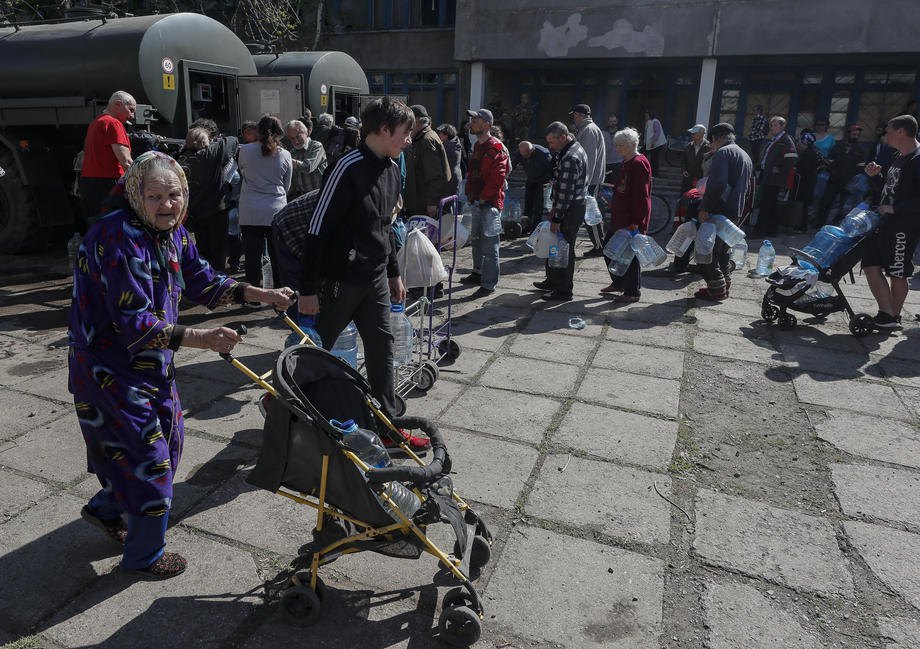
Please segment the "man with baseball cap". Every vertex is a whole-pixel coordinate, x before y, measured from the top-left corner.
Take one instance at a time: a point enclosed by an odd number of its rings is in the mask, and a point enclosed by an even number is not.
[[[494,292],[499,278],[499,239],[502,228],[500,214],[504,204],[504,187],[506,178],[510,170],[510,160],[504,145],[489,133],[495,118],[489,109],[467,110],[470,119],[469,130],[477,139],[469,162],[466,186],[466,194],[472,209],[472,221],[469,238],[472,249],[472,272],[460,281],[465,284],[480,285],[475,296],[482,297]]]
[[[586,175],[587,189],[587,194],[596,198],[598,187],[603,183],[606,170],[606,150],[603,134],[591,117],[591,107],[586,104],[576,104],[569,113],[575,123],[575,139],[584,151],[587,161]],[[593,248],[584,255],[587,257],[602,255],[603,243],[603,233],[601,224],[591,225],[584,224]]]
[[[684,153],[682,161],[682,178],[681,195],[693,187],[702,176],[702,168],[703,162],[709,152],[709,143],[706,139],[707,128],[701,124],[696,124],[687,130],[691,137],[691,141]]]

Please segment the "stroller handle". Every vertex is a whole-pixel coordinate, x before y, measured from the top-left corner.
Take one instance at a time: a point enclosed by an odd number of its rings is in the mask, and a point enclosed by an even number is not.
[[[404,466],[369,469],[366,474],[369,483],[383,483],[392,481],[407,482],[418,484],[427,482],[443,474],[446,469],[449,473],[450,467],[446,445],[436,425],[427,419],[418,417],[402,417],[393,420],[394,427],[403,428],[419,428],[431,439],[433,458],[427,466]]]

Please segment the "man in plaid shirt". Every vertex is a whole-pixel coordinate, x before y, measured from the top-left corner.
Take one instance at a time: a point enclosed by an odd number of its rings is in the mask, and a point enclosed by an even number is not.
[[[550,268],[547,261],[546,280],[534,283],[537,288],[549,291],[543,295],[543,299],[555,301],[568,301],[572,299],[575,258],[575,241],[577,233],[584,220],[587,183],[587,173],[588,161],[584,149],[575,141],[575,137],[562,122],[557,121],[550,124],[546,132],[546,137],[549,148],[558,156],[552,183],[553,206],[548,216],[553,233],[562,233],[569,246],[568,265],[564,268]]]
[[[314,189],[289,202],[274,215],[272,223],[272,237],[278,274],[282,285],[290,287],[296,291],[300,289],[301,259],[310,222],[318,201],[319,189]],[[292,318],[296,319],[297,313],[296,304],[290,310]]]

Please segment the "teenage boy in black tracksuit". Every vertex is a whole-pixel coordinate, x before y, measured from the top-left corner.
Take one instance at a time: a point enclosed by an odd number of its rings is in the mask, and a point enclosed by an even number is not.
[[[384,97],[369,104],[362,113],[364,139],[357,148],[343,155],[324,175],[323,184],[304,242],[298,308],[301,314],[317,315],[316,330],[328,350],[350,321],[354,321],[364,343],[367,374],[372,393],[380,402],[386,414],[392,418],[396,410],[393,364],[393,336],[389,325],[390,303],[403,303],[406,291],[399,274],[392,238],[392,221],[400,206],[401,174],[395,159],[409,142],[414,119],[412,111],[400,101]],[[413,448],[426,448],[430,443],[426,438],[413,436],[409,441]]]

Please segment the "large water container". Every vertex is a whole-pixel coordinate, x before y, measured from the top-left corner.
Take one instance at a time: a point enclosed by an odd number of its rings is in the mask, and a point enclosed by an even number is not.
[[[399,367],[409,364],[412,358],[414,331],[411,322],[405,314],[403,305],[397,304],[393,304],[390,308],[390,325],[392,334],[394,338],[393,351],[393,363],[395,367]]]
[[[665,247],[666,251],[679,257],[684,255],[694,241],[697,233],[697,225],[695,221],[691,220],[684,223],[677,228]]]
[[[857,207],[850,211],[849,214],[845,217],[840,226],[849,237],[856,238],[863,236],[873,231],[879,224],[881,217],[878,213],[868,209],[868,204],[864,203],[860,203]]]
[[[736,269],[742,269],[747,267],[748,261],[747,255],[748,247],[746,240],[743,239],[733,246],[730,255],[731,261],[733,261]]]
[[[570,254],[570,248],[569,244],[560,232],[557,236],[557,241],[552,244],[549,249],[549,254],[547,258],[547,266],[550,268],[563,269],[568,267]]]
[[[332,349],[330,350],[333,355],[341,359],[347,363],[353,368],[357,369],[358,343],[358,333],[354,322],[350,322],[338,337]]]
[[[815,259],[821,268],[827,268],[854,244],[853,239],[840,227],[825,224],[815,235],[809,244],[804,247],[803,251]]]
[[[667,260],[667,254],[653,238],[643,234],[638,234],[632,238],[630,245],[636,256],[642,270],[649,270],[654,268],[663,263]]]
[[[304,341],[304,345],[311,343],[318,347],[322,347],[322,341],[319,334],[315,329],[315,316],[302,314],[298,314],[296,319],[299,327],[309,339],[309,342]],[[285,347],[296,345],[301,343],[302,337],[296,332],[292,331],[285,341]]]
[[[775,250],[772,244],[768,239],[764,241],[758,253],[758,258],[755,273],[760,276],[768,276],[772,271],[776,256]]]
[[[707,221],[699,225],[695,241],[694,261],[699,265],[710,264],[713,258],[713,250],[717,233],[717,225],[708,219]]]
[[[602,215],[598,206],[596,198],[593,196],[586,196],[586,210],[584,220],[585,224],[590,226],[600,224],[602,221]]]
[[[622,256],[630,247],[631,240],[635,233],[625,229],[620,229],[615,232],[605,246],[603,252],[605,257],[611,260],[615,260]]]
[[[715,222],[718,237],[722,239],[729,247],[732,247],[745,238],[745,234],[743,230],[736,225],[729,219],[723,215],[710,215],[709,220]]]

